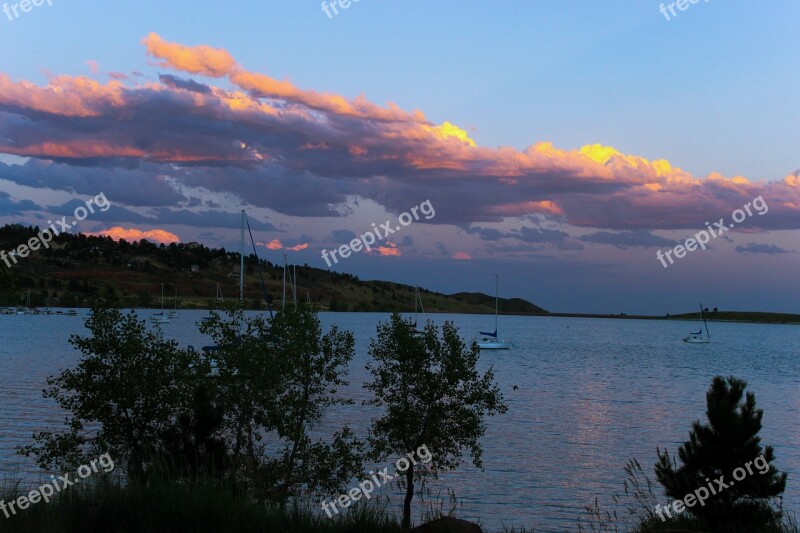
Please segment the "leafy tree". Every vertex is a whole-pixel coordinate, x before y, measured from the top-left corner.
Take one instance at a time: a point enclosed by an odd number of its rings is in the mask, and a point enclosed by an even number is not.
[[[226,472],[230,462],[228,450],[224,439],[220,436],[225,412],[217,397],[217,391],[212,379],[196,387],[190,409],[179,415],[173,426],[168,429],[163,436],[165,465],[169,469],[168,473],[173,474],[207,475],[214,476]]]
[[[258,466],[263,482],[263,495],[283,505],[292,497],[311,492],[328,492],[340,489],[361,469],[360,444],[346,425],[326,441],[313,441],[311,435],[329,406],[353,402],[338,397],[339,388],[346,385],[345,376],[354,352],[354,341],[351,332],[342,332],[335,325],[324,335],[315,311],[303,305],[288,307],[270,322],[261,316],[245,318],[241,309],[228,309],[226,321],[220,315],[201,329],[211,335],[219,349],[214,355],[219,373],[217,382],[222,400],[229,409],[226,420],[228,431],[235,438],[231,447],[236,455]]]
[[[714,492],[703,505],[687,506],[687,511],[699,519],[708,527],[727,532],[760,530],[762,526],[778,524],[782,514],[770,505],[771,500],[781,495],[785,488],[787,475],[779,473],[771,464],[775,458],[772,446],[762,449],[759,434],[762,427],[763,410],[756,408],[755,395],[751,391],[745,395],[746,383],[733,377],[725,378],[718,376],[713,379],[706,396],[708,424],[693,423],[689,438],[679,449],[678,454],[682,464],[679,468],[667,451],[659,452],[659,460],[655,466],[656,476],[670,498],[681,499],[702,487],[712,486]],[[734,471],[763,456],[764,466],[749,473],[741,480],[742,469],[734,482]],[[726,488],[716,483],[718,479],[728,487]]]
[[[18,278],[16,272],[12,269],[7,267],[4,263],[0,262],[0,302],[6,302],[13,303],[13,297],[18,285]]]
[[[373,379],[364,387],[374,394],[374,399],[366,403],[386,408],[386,412],[372,423],[369,440],[372,447],[372,459],[381,463],[390,457],[401,456],[427,445],[433,459],[425,465],[411,465],[405,473],[405,496],[403,514],[403,529],[409,529],[415,476],[422,477],[457,468],[462,462],[464,452],[468,451],[475,466],[482,468],[482,449],[479,440],[485,432],[484,416],[507,412],[507,407],[495,382],[491,367],[481,376],[477,369],[480,349],[474,344],[469,348],[460,337],[454,324],[448,321],[442,326],[441,337],[437,327],[429,322],[420,338],[415,337],[409,324],[397,314],[393,314],[389,322],[378,324],[377,337],[371,341],[370,354],[374,361],[366,365]]]
[[[83,354],[77,367],[63,371],[60,375],[48,378],[49,388],[44,391],[44,397],[53,398],[68,415],[65,421],[66,429],[61,432],[46,431],[34,434],[34,445],[20,448],[20,453],[36,455],[39,466],[64,470],[76,468],[90,458],[109,452],[117,464],[126,465],[128,474],[134,478],[142,477],[146,472],[149,460],[162,450],[162,437],[173,425],[178,414],[187,410],[199,378],[208,374],[208,370],[193,351],[180,349],[174,340],[165,340],[159,330],[152,331],[132,313],[123,316],[117,308],[94,308],[86,323],[90,337],[73,335],[69,342]]]

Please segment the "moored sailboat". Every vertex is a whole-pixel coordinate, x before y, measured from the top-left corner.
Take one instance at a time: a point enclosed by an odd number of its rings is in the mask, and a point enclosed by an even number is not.
[[[700,305],[701,315],[704,325],[706,334],[707,335],[703,336],[703,329],[695,333],[690,333],[690,335],[684,338],[683,341],[689,343],[710,343],[710,335],[708,329],[703,306],[701,301]]]
[[[496,281],[495,300],[495,327],[494,332],[481,332],[479,334],[484,336],[480,341],[476,341],[479,348],[483,350],[505,350],[510,349],[514,346],[511,341],[498,338],[498,295],[499,275],[495,274]]]

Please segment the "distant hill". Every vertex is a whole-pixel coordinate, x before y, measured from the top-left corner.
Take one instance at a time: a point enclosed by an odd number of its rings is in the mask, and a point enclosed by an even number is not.
[[[198,243],[159,245],[144,240],[133,243],[102,237],[65,234],[53,239],[49,249],[41,249],[18,261],[10,273],[4,263],[0,261],[0,305],[12,306],[23,305],[29,288],[32,306],[89,307],[99,298],[123,307],[142,308],[157,308],[161,306],[161,287],[163,282],[167,308],[173,307],[176,289],[178,308],[212,308],[217,305],[216,294],[218,284],[226,301],[237,300],[239,293],[239,254],[221,249],[210,249]],[[297,274],[297,299],[303,301],[309,299],[321,310],[339,311],[414,312],[414,287],[388,281],[362,281],[356,276],[311,267],[305,265],[289,265],[287,272]],[[494,313],[494,297],[477,293],[444,294],[420,288],[420,294],[425,311],[436,313]],[[248,308],[263,308],[265,299],[255,255],[245,256],[245,298]],[[274,308],[281,306],[283,267],[261,259],[264,283]],[[0,226],[0,249],[7,252],[36,235],[37,229],[16,225]],[[499,299],[500,312],[510,314],[548,314],[544,310],[524,299]],[[292,289],[287,285],[287,300],[292,301]]]
[[[787,313],[751,312],[723,311],[706,311],[706,321],[753,322],[766,323],[789,324],[800,324],[800,315]],[[671,319],[696,320],[702,320],[701,312],[699,312],[667,316]]]
[[[547,311],[523,299],[517,298],[508,299],[498,298],[498,308],[501,313],[512,314],[549,314]],[[495,297],[479,293],[469,293],[463,292],[450,295],[450,297],[467,304],[476,306],[487,307],[493,312],[495,303]]]

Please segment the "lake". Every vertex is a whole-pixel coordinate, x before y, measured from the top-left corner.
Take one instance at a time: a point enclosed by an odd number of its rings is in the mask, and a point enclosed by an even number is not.
[[[698,325],[692,322],[536,317],[500,317],[501,336],[513,338],[515,350],[482,353],[481,368],[492,366],[509,407],[507,414],[488,419],[484,440],[484,472],[467,465],[445,476],[433,488],[438,495],[451,488],[460,502],[458,517],[479,521],[493,531],[505,524],[535,527],[537,532],[576,530],[577,520],[596,496],[604,503],[623,490],[624,464],[637,457],[652,480],[657,446],[674,452],[687,437],[692,420],[704,419],[706,390],[715,374],[745,379],[764,412],[762,442],[775,448],[777,468],[790,474],[783,505],[790,511],[800,511],[800,350],[800,330],[798,326],[710,323],[712,343],[691,345],[680,340]],[[75,364],[78,355],[67,342],[69,335],[85,333],[81,317],[0,315],[0,477],[33,483],[41,477],[32,460],[14,454],[15,446],[30,443],[33,431],[59,427],[64,415],[40,395],[47,377]],[[360,386],[367,376],[368,347],[377,323],[388,318],[387,314],[321,313],[323,325],[335,324],[354,333],[357,345],[346,393],[360,405],[339,407],[324,419],[326,428],[349,424],[363,437],[374,410],[359,404],[369,396]],[[207,313],[203,311],[182,311],[179,319],[163,328],[165,335],[198,347],[210,341],[197,331],[196,323]],[[452,319],[469,341],[479,329],[492,329],[494,317],[471,315],[425,315],[438,324]],[[420,510],[415,499],[415,518]]]

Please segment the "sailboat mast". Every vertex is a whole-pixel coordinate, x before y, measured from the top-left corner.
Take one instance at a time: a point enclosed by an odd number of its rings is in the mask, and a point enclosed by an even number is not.
[[[496,310],[495,317],[495,333],[497,333],[498,329],[498,293],[499,279],[499,275],[495,273],[496,281],[496,296],[495,301],[496,299],[495,312]]]
[[[285,253],[284,255],[283,281],[282,306],[282,310],[285,310],[286,296],[286,279],[287,261],[287,257]]]
[[[701,301],[700,306],[701,312],[701,316],[703,320],[707,336],[710,340],[710,335],[708,329],[706,319],[704,313],[704,309]]]
[[[418,302],[419,298],[418,291],[418,286],[415,286],[415,324],[418,323]]]
[[[240,302],[243,302],[244,290],[244,243],[245,235],[244,237],[245,223],[245,212],[244,208],[241,212],[241,223],[240,246]]]

